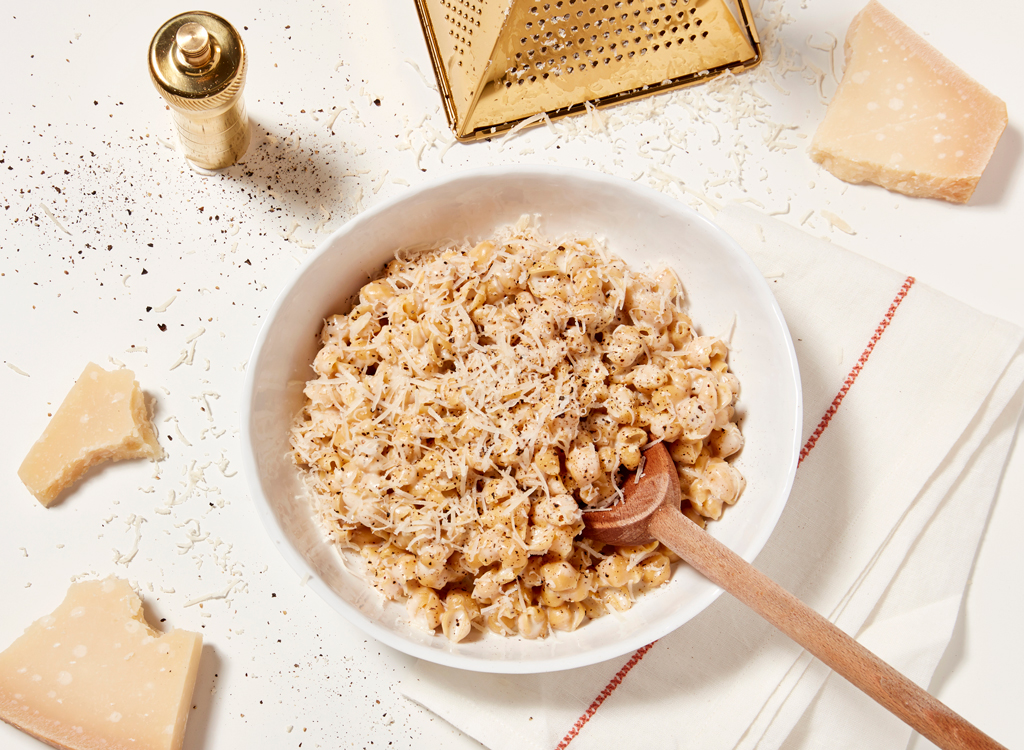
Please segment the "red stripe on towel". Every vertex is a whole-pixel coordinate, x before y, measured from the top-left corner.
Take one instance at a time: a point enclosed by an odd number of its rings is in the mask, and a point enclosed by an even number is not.
[[[892,320],[897,310],[916,280],[913,276],[908,276],[877,327],[864,350],[851,370],[829,408],[800,452],[799,463],[803,461],[813,448],[830,422],[869,358],[873,350]],[[603,689],[556,747],[555,750],[565,750],[602,705],[618,687],[626,676],[642,659],[655,643],[651,643],[635,651],[631,657]]]
[[[914,277],[908,276],[875,331],[864,350],[846,378],[842,386],[818,425],[801,450],[799,458],[799,464],[807,457],[832,419],[866,363],[876,345],[891,322],[896,311],[916,281]]]
[[[607,698],[611,695],[634,666],[639,663],[655,642],[636,650],[628,661],[616,674],[575,723],[570,730],[556,747],[555,750],[564,750],[574,739]]]

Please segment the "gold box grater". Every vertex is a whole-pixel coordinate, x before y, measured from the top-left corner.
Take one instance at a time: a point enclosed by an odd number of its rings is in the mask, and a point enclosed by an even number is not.
[[[590,105],[601,107],[705,81],[724,72],[745,70],[761,62],[761,47],[748,0],[415,0],[449,123],[461,142],[493,136],[544,112],[550,119],[583,111]]]

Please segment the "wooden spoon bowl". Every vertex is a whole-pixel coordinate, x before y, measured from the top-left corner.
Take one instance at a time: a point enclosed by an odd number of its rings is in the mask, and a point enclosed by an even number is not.
[[[587,536],[595,540],[618,546],[647,544],[656,538],[650,529],[651,517],[665,504],[670,504],[679,513],[681,500],[680,488],[675,464],[662,442],[644,451],[639,480],[634,476],[623,484],[624,500],[605,510],[584,512],[584,518],[587,529]]]
[[[680,511],[681,496],[676,467],[663,443],[657,443],[645,452],[640,477],[629,478],[623,486],[624,500],[608,509],[585,512],[586,537],[613,545],[645,544],[655,539],[666,545],[706,578],[727,591],[932,742],[947,750],[1006,749],[889,665],[697,526]]]

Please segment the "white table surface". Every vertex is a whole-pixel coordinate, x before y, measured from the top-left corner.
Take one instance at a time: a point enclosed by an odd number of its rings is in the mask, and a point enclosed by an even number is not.
[[[955,206],[840,182],[808,160],[806,146],[826,108],[818,88],[828,98],[835,89],[827,47],[838,36],[835,64],[841,75],[844,30],[861,3],[811,0],[766,3],[766,14],[784,13],[782,53],[796,70],[749,76],[765,104],[734,127],[728,105],[701,112],[710,92],[665,96],[605,113],[603,124],[583,118],[523,133],[509,141],[452,146],[412,1],[252,3],[224,0],[205,6],[239,27],[252,60],[245,94],[254,134],[245,165],[211,176],[192,171],[172,148],[170,119],[147,76],[147,42],[161,22],[185,9],[169,2],[51,2],[2,5],[0,57],[0,400],[0,649],[60,602],[73,576],[122,575],[138,586],[152,619],[204,633],[205,645],[185,748],[480,746],[399,695],[393,686],[407,674],[411,659],[369,640],[310,592],[271,547],[255,514],[239,466],[239,394],[251,345],[276,293],[316,244],[362,209],[416,185],[468,167],[527,162],[596,168],[653,185],[712,215],[708,201],[753,200],[785,220],[906,273],[990,314],[1024,325],[1024,253],[1017,229],[1024,200],[1020,166],[1024,93],[1014,52],[1024,15],[1019,3],[889,0],[887,6],[1008,103],[1010,124],[970,205]],[[1012,709],[1021,699],[1024,544],[1024,447],[1015,447],[979,554],[956,633],[930,690],[1009,747],[1024,746],[1024,725]],[[16,468],[87,361],[109,367],[126,363],[155,402],[155,422],[168,455],[163,463],[125,462],[96,471],[59,505],[44,510],[20,484]],[[0,748],[36,748],[39,743],[0,723]],[[844,219],[857,233],[849,235],[829,225],[827,211]],[[173,367],[199,331],[191,361]],[[158,514],[171,491],[183,504]],[[188,606],[193,599],[226,591],[228,596]]]

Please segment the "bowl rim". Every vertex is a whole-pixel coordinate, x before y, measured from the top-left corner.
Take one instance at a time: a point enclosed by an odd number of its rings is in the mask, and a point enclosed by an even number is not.
[[[575,167],[523,164],[460,170],[414,187],[370,207],[332,232],[304,261],[283,286],[267,313],[252,346],[241,395],[240,413],[241,459],[251,498],[270,541],[295,573],[327,604],[358,629],[398,651],[429,662],[470,671],[500,674],[527,674],[563,671],[606,661],[648,645],[689,622],[724,593],[722,588],[712,585],[688,607],[692,614],[678,622],[669,617],[625,638],[582,653],[525,661],[489,660],[417,644],[376,623],[348,602],[322,580],[281,530],[259,478],[251,424],[258,366],[271,325],[301,279],[320,257],[328,253],[349,233],[395,206],[436,189],[464,181],[528,176],[570,178],[636,192],[656,206],[685,215],[687,219],[704,225],[735,253],[737,259],[760,279],[764,279],[751,258],[727,232],[689,206],[650,187],[609,174]],[[785,481],[762,524],[741,557],[751,563],[764,547],[776,527],[791,494],[802,445],[803,400],[800,373],[792,337],[775,295],[764,281],[772,313],[786,344],[787,367],[795,374],[790,385],[796,411]],[[560,634],[552,631],[547,640],[556,639]]]

